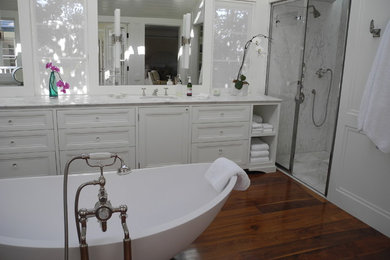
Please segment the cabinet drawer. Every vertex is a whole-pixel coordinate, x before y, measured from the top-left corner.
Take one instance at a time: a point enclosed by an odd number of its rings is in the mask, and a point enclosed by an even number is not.
[[[82,129],[60,129],[59,136],[60,150],[72,150],[90,148],[99,148],[122,147],[135,146],[135,127],[117,127],[113,128],[104,128]]]
[[[246,165],[248,162],[248,141],[244,140],[240,141],[220,142],[206,143],[202,143],[192,144],[191,161],[192,163],[211,162],[215,160],[220,157],[225,157],[235,162],[240,165]]]
[[[54,138],[54,134],[52,130],[35,130],[33,131],[24,131],[4,132],[0,132],[0,153],[32,152],[47,151],[55,151]]]
[[[228,123],[206,124],[193,124],[192,129],[192,142],[200,142],[221,141],[236,140],[249,138],[249,123],[245,122],[238,122],[236,123]]]
[[[58,128],[72,128],[95,127],[99,127],[126,126],[131,126],[135,125],[135,108],[129,109],[101,109],[77,110],[57,111],[58,121]]]
[[[219,106],[211,107],[207,106],[203,107],[193,107],[193,123],[206,123],[223,122],[244,121],[249,121],[250,117],[250,106]]]
[[[0,155],[0,178],[26,177],[34,176],[55,175],[56,171],[55,152],[42,152],[38,153],[24,153],[14,154]]]
[[[115,153],[123,159],[126,165],[133,169],[135,168],[135,147],[124,147],[120,148],[95,149],[86,149],[70,151],[60,151],[61,170],[60,171],[63,175],[67,161],[76,156],[78,156],[84,153],[109,152]],[[86,164],[85,160],[74,160],[71,164],[69,173],[82,173],[99,172],[99,168],[94,168],[90,167]],[[117,171],[120,166],[120,162],[118,160],[115,165],[109,167],[105,167],[103,171]],[[106,161],[108,163],[112,161],[112,158]],[[90,160],[90,164],[94,162],[93,160]]]
[[[5,112],[0,112],[0,131],[28,130],[53,129],[53,125],[52,112],[50,111],[9,111]]]

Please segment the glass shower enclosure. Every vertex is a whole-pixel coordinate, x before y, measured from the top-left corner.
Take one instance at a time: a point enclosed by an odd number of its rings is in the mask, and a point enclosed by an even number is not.
[[[350,0],[285,0],[271,3],[270,30],[271,43],[269,48],[266,94],[277,97],[282,99],[280,119],[280,127],[276,163],[282,169],[326,196],[327,183],[331,161],[339,103],[350,5]]]

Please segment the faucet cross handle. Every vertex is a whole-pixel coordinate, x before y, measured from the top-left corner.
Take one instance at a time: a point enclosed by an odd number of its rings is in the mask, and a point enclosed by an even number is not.
[[[165,92],[164,95],[167,96],[168,96],[167,89],[168,91],[168,87],[164,87]]]

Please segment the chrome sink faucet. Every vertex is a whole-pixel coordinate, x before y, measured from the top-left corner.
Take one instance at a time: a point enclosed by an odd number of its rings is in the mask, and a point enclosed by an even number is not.
[[[117,174],[122,175],[130,173],[130,168],[126,166],[123,160],[118,155],[110,153],[92,153],[90,154],[82,154],[81,156],[77,156],[68,161],[65,167],[64,176],[63,196],[64,212],[64,227],[65,243],[64,260],[68,260],[69,256],[68,252],[69,248],[68,229],[68,217],[67,194],[67,188],[69,169],[70,164],[75,160],[80,159],[85,160],[88,166],[100,168],[100,175],[98,179],[81,184],[76,191],[74,206],[74,213],[80,250],[81,260],[89,260],[88,249],[88,245],[86,242],[87,218],[96,217],[101,226],[103,232],[107,231],[107,222],[111,217],[113,213],[119,213],[124,234],[123,244],[124,250],[124,260],[131,260],[131,242],[128,228],[126,223],[127,213],[127,205],[121,205],[118,207],[113,207],[108,199],[108,195],[105,189],[106,180],[103,174],[103,168],[107,166],[113,166],[119,159],[120,163],[120,167]],[[82,189],[91,185],[99,185],[98,200],[92,209],[78,209],[80,195],[82,190]],[[106,164],[102,164],[102,160],[112,159],[113,161]],[[89,160],[96,160],[98,164],[92,164]]]
[[[157,87],[156,89],[154,89],[152,94],[153,96],[157,96],[158,91]]]

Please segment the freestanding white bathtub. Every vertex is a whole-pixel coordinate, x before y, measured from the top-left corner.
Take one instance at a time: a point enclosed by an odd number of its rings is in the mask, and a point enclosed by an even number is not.
[[[133,260],[169,259],[185,248],[203,232],[220,210],[235,185],[237,179],[234,175],[221,193],[217,193],[203,176],[210,164],[200,164],[179,165],[156,168],[133,170],[129,175],[119,176],[115,173],[105,173],[108,197],[114,207],[125,203],[128,207],[128,217],[127,221],[132,241],[132,254]],[[62,176],[9,179],[0,180],[0,259],[5,260],[17,259],[42,260],[63,259],[64,233],[63,229]],[[89,246],[90,260],[123,259],[123,250],[122,246],[123,232],[119,218],[115,213],[108,222],[107,232],[102,232],[95,218],[89,219],[87,226],[87,242]],[[68,201],[69,205],[69,259],[79,259],[80,256],[73,212],[75,191],[80,184],[90,180],[97,179],[98,174],[69,175]],[[93,208],[97,198],[98,186],[91,186],[84,189],[81,194],[79,208]]]

